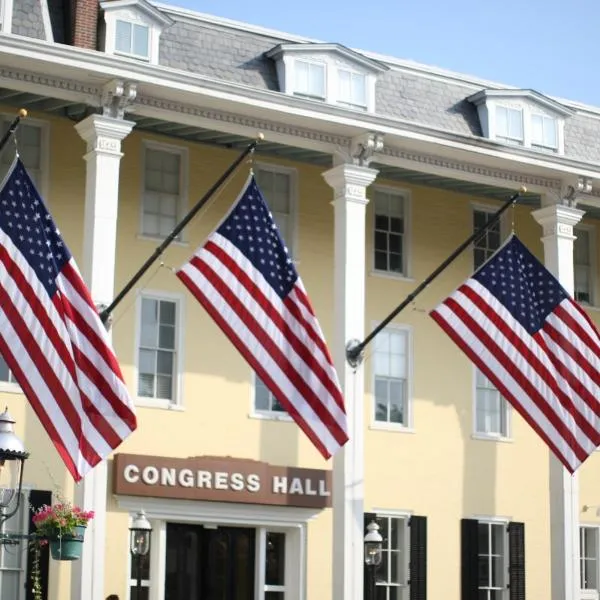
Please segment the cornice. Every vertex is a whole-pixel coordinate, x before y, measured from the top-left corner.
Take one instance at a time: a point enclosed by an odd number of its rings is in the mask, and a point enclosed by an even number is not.
[[[193,116],[217,122],[229,123],[250,129],[254,132],[261,132],[266,133],[271,132],[336,146],[348,146],[351,141],[351,137],[338,136],[306,128],[302,128],[264,119],[260,119],[223,111],[199,108],[195,106],[169,101],[149,96],[139,96],[136,100],[136,104],[150,108]]]
[[[471,175],[495,179],[510,184],[526,185],[542,187],[552,190],[560,190],[562,185],[561,179],[547,178],[532,176],[517,172],[493,168],[482,165],[454,160],[439,156],[408,151],[393,147],[385,146],[380,153],[389,157],[413,163],[416,171],[428,166]]]

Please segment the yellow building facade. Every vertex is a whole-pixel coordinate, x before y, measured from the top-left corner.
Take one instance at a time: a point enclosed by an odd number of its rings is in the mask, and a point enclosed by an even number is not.
[[[113,344],[137,411],[138,429],[81,484],[75,485],[12,375],[0,364],[0,393],[31,456],[25,465],[23,509],[4,525],[5,531],[28,532],[32,490],[38,502],[66,498],[98,512],[86,533],[82,560],[69,563],[45,559],[44,599],[102,600],[110,594],[130,600],[356,600],[370,597],[370,572],[355,571],[368,521],[376,520],[383,535],[383,562],[376,572],[376,600],[497,600],[573,598],[572,592],[557,592],[555,551],[575,543],[576,598],[598,598],[600,586],[599,454],[593,454],[580,469],[568,494],[552,483],[552,460],[547,446],[430,318],[429,313],[514,233],[571,288],[594,322],[598,323],[598,197],[589,185],[600,173],[596,159],[599,110],[372,55],[139,1],[93,3],[102,23],[92,44],[76,14],[73,37],[59,40],[50,7],[41,12],[39,32],[26,30],[14,0],[10,28],[0,35],[0,109],[6,124],[23,105],[31,112],[16,133],[17,147],[99,303],[111,301],[171,230],[261,130],[265,138],[112,312]],[[175,274],[224,217],[253,170],[294,259],[334,356],[346,395],[361,399],[349,410],[362,438],[336,485],[333,460],[325,461],[283,410]],[[364,319],[356,331],[370,332],[522,184],[529,191],[477,245],[469,247],[367,347],[357,375],[341,373],[339,342],[353,327],[340,328],[340,311],[352,315],[354,299],[339,294],[364,287]],[[279,91],[173,64],[176,41],[191,30],[211,48],[231,35],[246,37],[239,51],[270,62]],[[439,86],[469,105],[465,121],[481,119],[472,131],[451,130],[445,109],[430,105],[429,125],[387,112],[394,87],[388,85],[392,73],[427,104]],[[1,596],[31,599],[28,552],[4,547],[0,570]],[[345,543],[361,546],[341,562],[334,516],[339,509],[339,490],[352,479],[351,464],[358,465],[359,491],[343,492],[360,507]],[[341,201],[351,206],[366,188],[364,260],[341,267],[340,256],[352,256],[355,215],[342,223]],[[131,519],[143,508],[152,526],[151,550],[140,568],[128,551]],[[570,240],[571,282],[564,280],[565,248],[554,266],[548,254],[552,236]],[[566,496],[575,502],[569,534],[550,534]],[[289,89],[292,68],[306,87],[327,68],[328,89]],[[554,225],[544,231],[539,211],[556,206]],[[131,48],[124,52],[118,32],[129,23]],[[14,155],[10,144],[1,155],[4,170]],[[115,227],[114,249],[102,245]],[[337,96],[345,89],[355,89],[345,103]],[[332,88],[333,69],[338,67],[339,88]],[[338,187],[329,185],[340,172],[345,178]],[[344,88],[347,71],[355,88]],[[134,41],[148,31],[146,45]]]

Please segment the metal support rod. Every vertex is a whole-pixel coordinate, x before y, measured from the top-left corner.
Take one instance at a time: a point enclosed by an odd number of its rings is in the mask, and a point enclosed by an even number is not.
[[[446,259],[412,292],[361,342],[348,344],[346,351],[346,358],[351,367],[356,367],[360,362],[362,353],[364,349],[375,337],[379,333],[407,306],[465,250],[470,244],[478,241],[488,229],[498,221],[503,213],[518,200],[520,196],[526,192],[524,185],[519,191],[511,196],[491,217],[484,226],[475,232],[467,239]]]
[[[103,323],[106,324],[112,312],[115,308],[165,250],[197,213],[208,201],[218,189],[231,175],[247,156],[254,151],[259,141],[265,138],[259,133],[258,139],[250,143],[248,146],[194,206],[165,239],[132,277],[110,304],[100,312],[100,316]]]
[[[19,110],[18,114],[15,118],[10,124],[7,130],[4,134],[0,141],[0,153],[3,151],[8,142],[14,134],[17,129],[19,125],[21,120],[27,117],[28,113],[26,109],[23,108]]]

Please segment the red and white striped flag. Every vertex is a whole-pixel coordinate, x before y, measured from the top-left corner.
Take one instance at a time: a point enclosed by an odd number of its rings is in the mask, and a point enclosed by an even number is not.
[[[136,427],[135,413],[105,329],[74,261],[59,232],[21,161],[17,159],[13,164],[0,190],[0,352],[75,480],[79,481],[98,463],[107,457]]]
[[[516,237],[512,236],[508,242],[470,278],[430,314],[544,440],[571,473],[600,445],[600,334],[587,315],[553,276]]]
[[[238,200],[222,223],[179,271],[177,275],[215,321],[281,404],[325,458],[330,458],[348,439],[346,414],[337,376],[321,330],[303,285],[289,256],[266,204],[252,176]]]

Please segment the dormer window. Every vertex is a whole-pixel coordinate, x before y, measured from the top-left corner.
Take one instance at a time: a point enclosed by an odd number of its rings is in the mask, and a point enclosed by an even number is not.
[[[138,24],[116,19],[116,28],[115,51],[120,54],[125,54],[134,56],[140,58],[149,59],[149,41],[150,29],[145,25]]]
[[[287,94],[324,102],[350,109],[371,112],[375,112],[375,87],[378,74],[388,70],[387,66],[342,46],[334,44],[297,43],[299,44],[282,44],[267,53],[267,57],[272,58],[276,61],[278,77],[281,91]]]
[[[363,73],[359,73],[344,69],[338,69],[338,80],[339,86],[338,103],[353,107],[364,109],[367,107],[366,77]]]
[[[519,109],[502,106],[496,106],[496,138],[511,144],[523,145],[524,141],[523,110]]]
[[[294,73],[294,94],[310,98],[324,100],[326,96],[325,64],[296,59]]]
[[[106,53],[149,62],[158,65],[160,36],[163,30],[173,24],[172,20],[155,6],[144,0],[101,0],[100,5],[104,12],[104,25],[102,26],[101,47]]]
[[[554,100],[530,90],[482,90],[467,99],[477,106],[482,130],[484,137],[506,144],[515,145],[546,152],[562,154],[564,150],[564,121],[574,113],[574,111]]]

